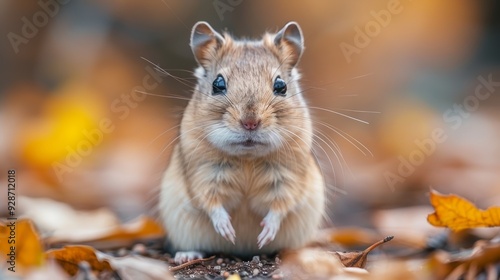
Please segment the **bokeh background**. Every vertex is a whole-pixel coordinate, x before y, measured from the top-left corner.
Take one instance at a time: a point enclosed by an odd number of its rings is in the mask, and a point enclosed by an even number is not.
[[[220,31],[226,30],[237,37],[258,37],[266,31],[275,32],[291,20],[300,23],[305,36],[306,51],[299,65],[305,96],[311,105],[317,131],[316,152],[329,183],[331,224],[338,226],[384,227],[388,229],[409,227],[404,223],[424,223],[405,216],[388,225],[381,222],[381,209],[387,209],[428,205],[428,188],[460,194],[483,207],[500,204],[500,7],[496,0],[446,0],[298,1],[232,0],[188,1],[160,0],[134,1],[60,0],[20,1],[0,1],[0,164],[1,200],[5,202],[7,169],[16,169],[18,196],[48,198],[66,203],[78,209],[109,208],[125,221],[153,209],[159,181],[177,134],[177,127],[186,101],[165,96],[189,97],[195,63],[188,45],[191,26],[203,19]],[[446,140],[439,142],[429,140],[437,128]],[[154,63],[176,78],[155,73]],[[334,113],[330,110],[351,116],[368,124]],[[149,95],[139,94],[136,90],[147,91]],[[0,214],[4,217],[6,209],[1,207]]]

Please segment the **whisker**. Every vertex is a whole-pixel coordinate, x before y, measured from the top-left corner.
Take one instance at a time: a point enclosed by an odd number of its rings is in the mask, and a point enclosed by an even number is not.
[[[342,116],[356,121],[361,122],[359,123],[369,124],[369,122],[353,117],[336,111],[329,109],[319,107],[309,106],[308,108],[312,109],[325,111],[328,112]]]
[[[360,145],[361,146],[373,157],[373,153],[363,144],[355,138],[346,132],[332,125],[325,122],[319,121],[314,121],[328,128],[336,133],[355,147],[362,153],[366,156],[367,154],[360,148],[355,144],[351,141],[353,141]],[[346,138],[349,137],[350,139]],[[345,134],[346,136],[343,135]]]
[[[180,124],[176,125],[164,131],[153,139],[153,140],[148,143],[147,146],[148,146],[152,145],[155,141],[163,135],[175,128],[180,127]]]
[[[145,92],[140,90],[136,90],[134,91],[145,95],[146,95],[159,97],[175,99],[190,101],[191,99],[192,98],[178,96],[172,95],[165,95],[155,94],[147,92]]]
[[[352,112],[361,113],[378,114],[382,112],[379,111],[374,111],[360,110],[348,109],[338,108],[334,108],[337,110]]]

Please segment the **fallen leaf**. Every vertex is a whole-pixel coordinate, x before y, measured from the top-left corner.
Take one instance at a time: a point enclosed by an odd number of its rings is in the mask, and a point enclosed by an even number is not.
[[[377,242],[370,246],[366,249],[364,251],[358,252],[360,251],[350,252],[333,252],[334,254],[338,256],[340,260],[345,267],[353,267],[364,268],[366,264],[367,256],[371,251],[382,244],[388,242],[394,238],[393,236],[389,236],[384,239]]]
[[[476,242],[475,246],[471,249],[452,254],[441,251],[436,252],[430,259],[429,263],[433,268],[433,270],[438,278],[459,279],[461,276],[470,275],[476,276],[479,272],[484,271],[488,274],[492,274],[489,268],[496,265],[500,262],[500,243],[497,243],[481,240]],[[497,279],[497,277],[487,278],[490,279]]]
[[[77,242],[81,244],[89,245],[93,247],[101,250],[105,249],[130,246],[140,241],[160,238],[160,239],[164,237],[165,233],[164,229],[155,221],[151,217],[142,216],[132,222],[122,225],[101,229],[96,229],[85,236],[81,235],[78,235],[73,238],[66,236],[62,238],[57,237],[49,238],[45,241],[52,246],[58,246]]]
[[[440,227],[447,227],[455,231],[478,227],[489,227],[500,226],[500,207],[491,207],[486,210],[479,210],[474,204],[467,200],[456,195],[444,195],[434,190],[431,190],[431,194],[430,201],[436,212],[428,215],[427,219],[430,224]]]
[[[98,259],[107,261],[111,266],[115,270],[119,273],[121,279],[126,280],[142,279],[147,280],[165,280],[174,279],[170,274],[168,266],[165,262],[153,259],[135,255],[117,258],[104,254],[100,252],[96,252]]]
[[[14,221],[8,220],[4,222],[0,222],[0,249],[2,264],[7,263],[7,269],[13,265],[16,273],[25,273],[27,268],[40,267],[43,263],[43,247],[39,237],[31,221],[26,219]],[[13,260],[13,263],[8,263]]]
[[[92,269],[92,270],[100,272],[105,271],[112,271],[112,268],[107,260],[101,260],[97,257],[96,252],[98,252],[91,247],[78,245],[80,246],[66,246],[61,249],[56,249],[50,250],[46,252],[46,259],[55,259],[59,264],[66,272],[72,276],[76,275],[79,269],[79,264],[84,261],[88,263]]]
[[[48,280],[46,279],[55,280],[69,280],[70,278],[68,274],[54,261],[48,261],[45,265],[39,268],[30,271],[24,278],[24,280]],[[0,279],[5,279],[3,278],[0,277]],[[77,279],[72,279],[75,280]]]
[[[326,279],[330,277],[342,274],[345,267],[343,266],[338,257],[326,251],[319,248],[303,248],[296,250],[288,250],[281,252],[283,263],[281,267],[282,270],[286,279]]]
[[[81,240],[103,236],[103,229],[117,228],[120,224],[120,220],[112,211],[105,208],[101,208],[93,210],[77,210],[68,204],[51,199],[45,198],[35,198],[24,196],[18,196],[19,206],[19,214],[32,220],[37,226],[42,235],[45,233],[49,233],[52,239],[64,240],[65,239],[77,242]]]

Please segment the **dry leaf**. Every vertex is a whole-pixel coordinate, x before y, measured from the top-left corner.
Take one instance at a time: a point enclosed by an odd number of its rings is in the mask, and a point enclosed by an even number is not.
[[[368,254],[374,249],[382,244],[383,244],[393,239],[393,236],[389,236],[384,239],[377,242],[370,246],[366,249],[364,251],[358,252],[360,251],[350,252],[332,252],[337,255],[344,266],[349,267],[353,267],[364,268],[366,263],[367,257]]]
[[[30,220],[22,220],[12,221],[8,220],[4,222],[6,223],[0,222],[0,251],[3,265],[7,260],[7,265],[6,270],[14,265],[15,272],[25,273],[26,269],[31,267],[40,266],[43,264],[43,247],[37,232],[36,232],[32,223]],[[10,255],[14,255],[12,263],[8,263],[12,260]],[[9,237],[14,236],[14,239]]]
[[[322,279],[342,274],[344,267],[337,256],[318,248],[304,248],[297,250],[291,250],[283,251],[281,256],[283,263],[281,268],[284,273],[286,279]]]
[[[107,261],[113,269],[117,271],[123,280],[132,280],[136,279],[153,280],[167,280],[172,279],[168,266],[165,262],[136,255],[117,258],[104,254],[100,252],[96,252],[98,259]]]
[[[434,190],[431,190],[431,194],[430,201],[435,210],[433,214],[428,215],[427,219],[430,224],[440,227],[447,227],[455,231],[471,228],[480,227],[487,227],[500,226],[500,207],[491,207],[486,210],[481,210],[475,207],[476,206],[467,200],[456,195],[443,195]]]
[[[19,196],[19,214],[32,220],[37,226],[41,233],[50,233],[51,238],[62,240],[71,240],[75,242],[91,238],[101,237],[103,229],[107,229],[116,227],[120,225],[120,220],[112,211],[105,208],[101,208],[93,210],[77,210],[68,204],[51,199],[45,198],[35,198],[23,196]]]
[[[69,280],[70,278],[68,274],[54,261],[48,261],[44,266],[34,270],[30,270],[30,272],[25,276],[24,280],[48,280],[46,279],[55,280]],[[4,279],[2,278],[0,277],[0,279]],[[72,279],[75,280],[77,279]]]
[[[459,279],[461,276],[473,274],[474,276],[483,270],[490,275],[489,267],[494,266],[500,262],[500,243],[486,242],[488,241],[481,240],[476,243],[473,249],[472,249],[454,254],[450,254],[443,251],[436,252],[429,261],[430,266],[431,265],[436,276],[440,278]],[[497,277],[487,278],[490,279],[497,279]]]
[[[50,250],[46,252],[46,259],[55,259],[61,266],[66,272],[72,276],[76,275],[79,269],[79,264],[84,261],[88,263],[91,266],[92,270],[100,272],[105,271],[112,271],[112,268],[107,260],[101,260],[97,257],[96,252],[92,247],[86,246],[66,246],[61,249],[56,249]]]
[[[106,249],[126,246],[130,246],[139,241],[148,239],[163,238],[165,234],[164,229],[150,217],[143,216],[127,224],[98,230],[95,230],[84,238],[80,234],[76,239],[72,238],[67,238],[63,239],[57,238],[50,238],[46,241],[53,246],[57,245],[77,242],[80,244],[90,245],[98,249]]]

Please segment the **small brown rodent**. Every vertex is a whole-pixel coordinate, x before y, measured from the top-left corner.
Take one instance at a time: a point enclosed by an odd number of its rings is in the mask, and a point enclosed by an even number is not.
[[[324,211],[325,195],[324,180],[311,151],[313,134],[310,113],[302,96],[299,84],[299,75],[295,67],[304,49],[302,31],[297,23],[290,22],[276,34],[265,34],[260,41],[236,40],[227,34],[219,35],[207,22],[199,22],[193,27],[190,46],[200,67],[195,72],[197,84],[192,97],[183,115],[180,131],[180,142],[176,145],[168,168],[163,176],[159,208],[168,234],[168,241],[176,251],[175,260],[178,264],[200,257],[205,253],[219,252],[247,256],[271,253],[286,248],[295,248],[303,245],[314,237],[320,225]]]

